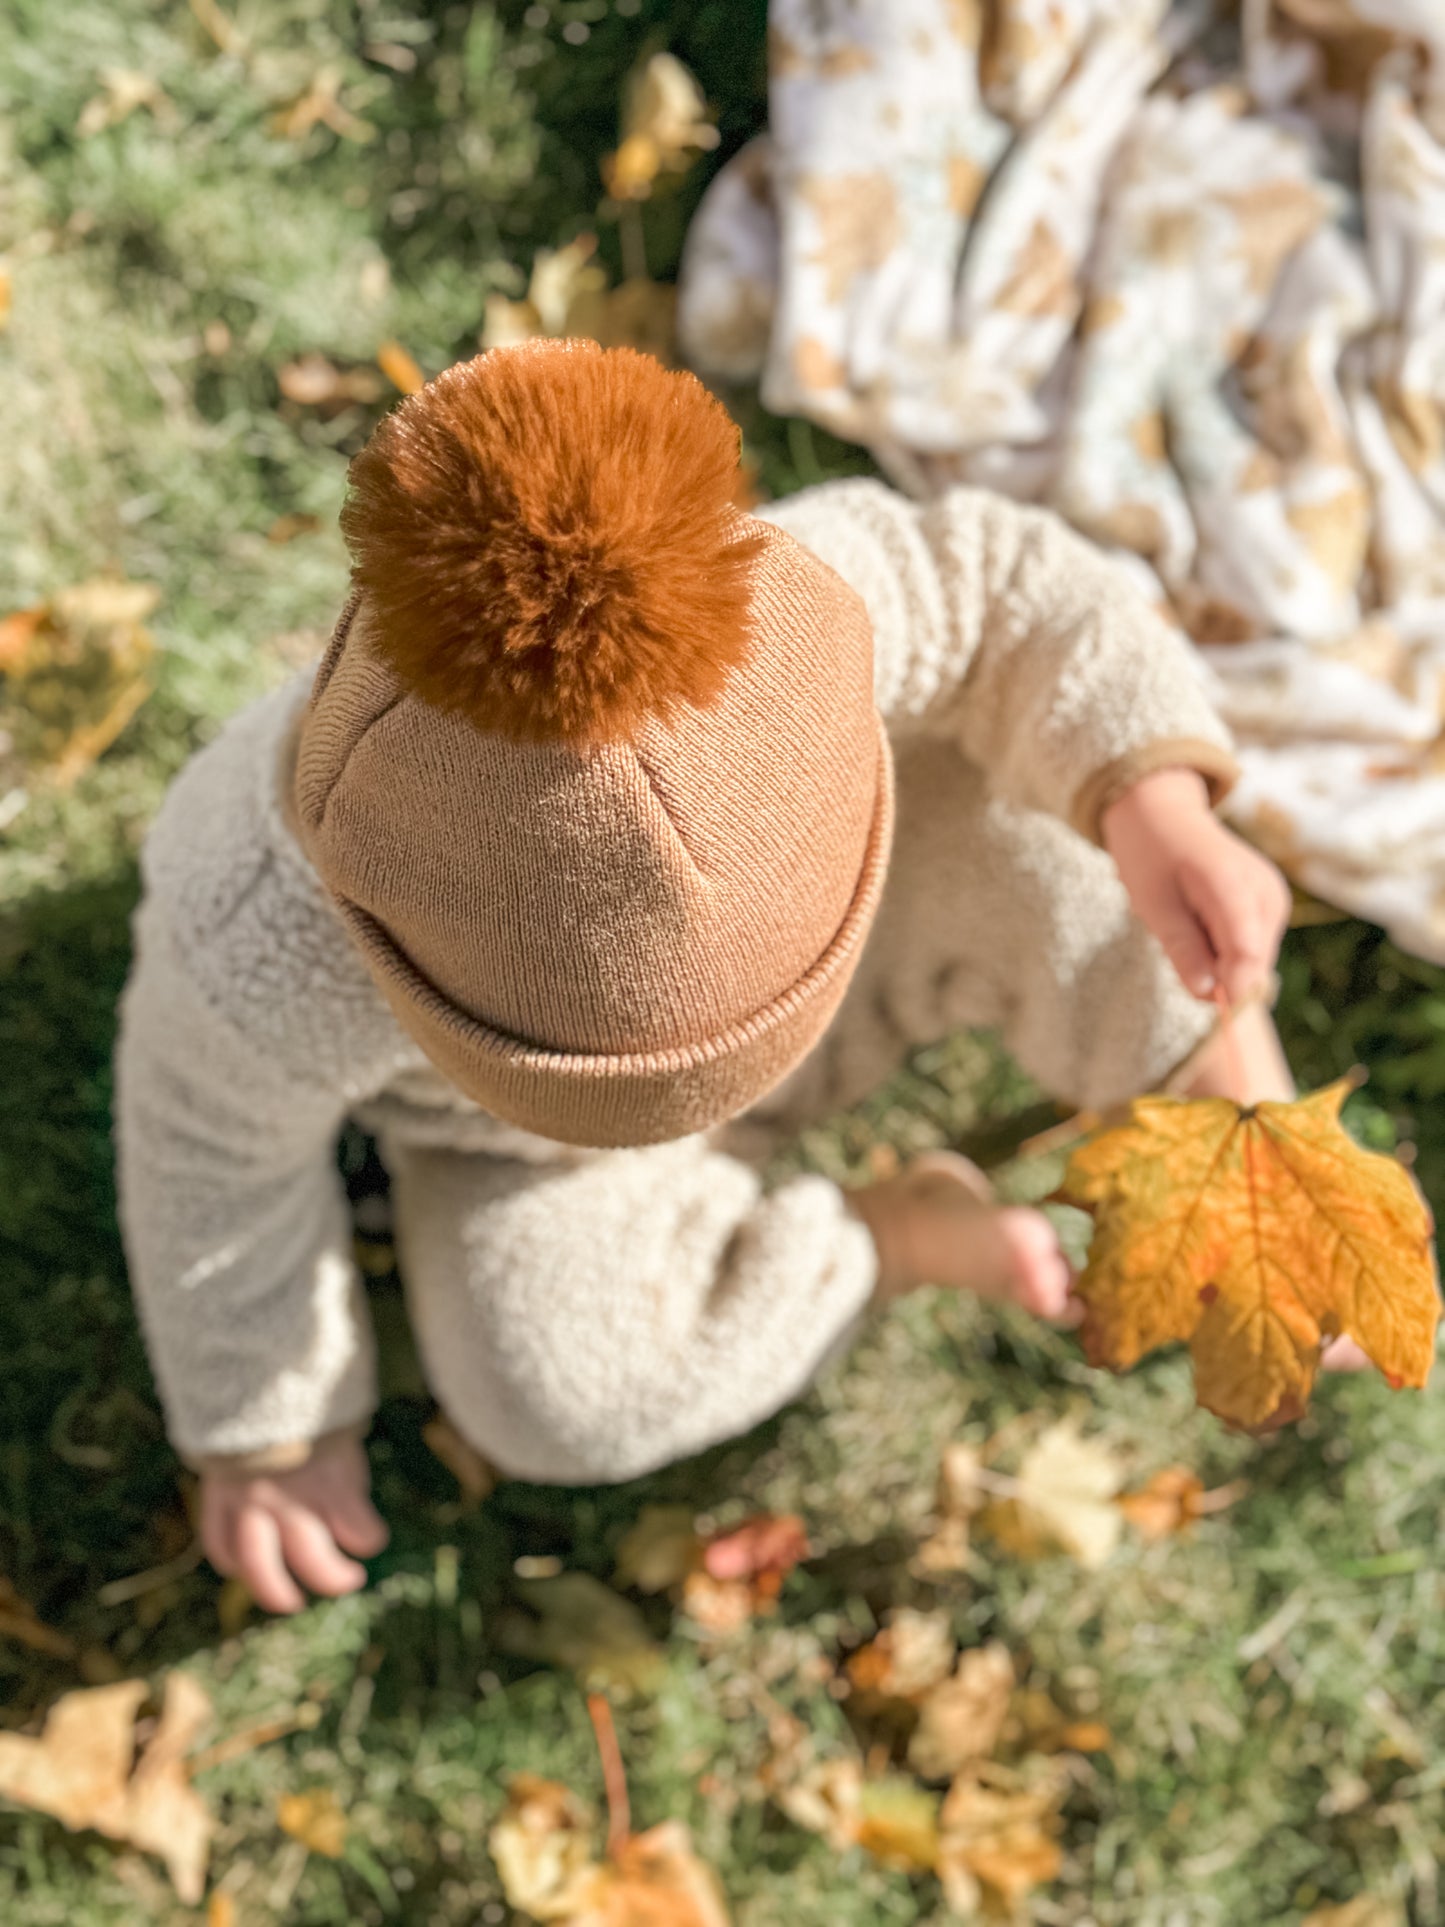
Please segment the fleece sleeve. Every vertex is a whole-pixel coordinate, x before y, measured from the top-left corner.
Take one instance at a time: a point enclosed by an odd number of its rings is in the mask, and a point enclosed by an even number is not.
[[[1153,611],[1121,568],[1052,513],[975,489],[957,488],[922,506],[873,480],[820,485],[766,511],[769,517],[815,552],[860,593],[873,616],[877,699],[891,728],[950,734],[1005,798],[1058,816],[1095,842],[1104,810],[1131,784],[1154,769],[1182,765],[1203,774],[1217,803],[1237,774],[1228,739],[1186,640]]]
[[[130,1273],[173,1444],[189,1462],[268,1454],[283,1464],[287,1450],[369,1418],[374,1402],[373,1344],[351,1251],[350,1225],[333,1149],[346,1105],[341,1093],[288,1070],[214,1008],[190,977],[165,924],[162,906],[146,903],[136,919],[137,952],[122,1005],[116,1064],[118,1173],[121,1217]]]

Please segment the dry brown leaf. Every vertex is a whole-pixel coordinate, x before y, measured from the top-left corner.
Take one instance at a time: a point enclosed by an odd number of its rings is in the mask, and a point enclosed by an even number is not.
[[[74,1659],[78,1650],[75,1641],[42,1621],[27,1602],[19,1595],[9,1581],[0,1578],[0,1638],[10,1638],[32,1649],[62,1660]]]
[[[694,1853],[686,1826],[667,1821],[641,1834],[622,1837],[615,1856],[600,1862],[592,1853],[596,1814],[562,1783],[520,1774],[509,1784],[507,1806],[489,1831],[488,1842],[508,1903],[540,1922],[560,1922],[566,1927],[729,1927],[726,1906],[714,1875]]]
[[[1313,1910],[1301,1923],[1301,1927],[1405,1927],[1406,1915],[1399,1898],[1365,1894],[1340,1905],[1327,1905]]]
[[[616,152],[603,158],[602,169],[607,191],[616,200],[642,200],[649,197],[660,172],[683,172],[698,153],[715,149],[720,137],[708,114],[701,89],[689,70],[671,53],[659,52],[647,60],[630,76],[625,92],[622,137]]]
[[[100,74],[103,91],[90,99],[83,108],[76,125],[76,135],[82,139],[90,138],[126,120],[137,110],[144,107],[160,120],[174,121],[174,110],[169,99],[154,78],[138,69],[106,68]]]
[[[473,1510],[489,1497],[497,1483],[497,1472],[489,1461],[466,1440],[444,1414],[437,1414],[423,1427],[423,1439],[434,1456],[450,1471],[460,1487],[464,1506]]]
[[[315,514],[302,512],[284,514],[278,517],[271,523],[266,532],[266,540],[275,545],[286,545],[299,537],[317,532],[321,527],[321,518]]]
[[[534,262],[525,298],[517,301],[495,293],[487,298],[480,344],[484,349],[513,346],[538,337],[587,337],[606,347],[630,346],[671,364],[675,354],[676,288],[638,275],[610,288],[605,270],[595,263],[596,238],[588,233],[557,250],[540,250]]]
[[[1022,1457],[1010,1496],[984,1509],[978,1520],[1005,1548],[1021,1558],[1035,1558],[1054,1550],[1065,1552],[1088,1570],[1103,1566],[1118,1544],[1124,1520],[1114,1501],[1122,1482],[1122,1464],[1103,1442],[1083,1436],[1074,1420],[1062,1420],[1050,1426]]]
[[[983,1507],[987,1495],[980,1481],[983,1460],[977,1448],[955,1441],[945,1448],[940,1465],[934,1531],[919,1547],[911,1563],[918,1576],[928,1577],[961,1571],[967,1566],[970,1520]]]
[[[947,1611],[920,1612],[904,1608],[893,1611],[886,1626],[875,1638],[849,1656],[844,1669],[852,1691],[869,1699],[917,1702],[948,1679],[953,1669],[956,1647]]]
[[[1245,1485],[1238,1480],[1206,1492],[1202,1481],[1186,1467],[1175,1466],[1162,1469],[1137,1490],[1121,1493],[1115,1501],[1129,1523],[1148,1541],[1188,1532],[1199,1519],[1227,1509],[1245,1495]]]
[[[774,1762],[781,1770],[768,1776],[769,1789],[781,1811],[796,1825],[825,1839],[836,1852],[842,1853],[857,1841],[864,1775],[860,1761],[846,1756],[810,1762],[797,1771],[793,1757]]]
[[[103,576],[58,592],[47,602],[0,619],[0,720],[22,771],[68,785],[113,742],[150,693],[154,641],[143,623],[159,602],[159,590],[152,585]]]
[[[311,1791],[286,1795],[278,1800],[276,1814],[278,1824],[285,1833],[302,1843],[308,1851],[335,1860],[344,1854],[347,1835],[347,1817],[331,1790],[322,1788]]]
[[[619,1543],[614,1570],[615,1584],[651,1594],[666,1592],[682,1583],[700,1564],[704,1541],[695,1529],[694,1514],[689,1507],[647,1505]]]
[[[582,1907],[567,1918],[568,1927],[730,1927],[724,1896],[713,1872],[693,1853],[689,1831],[681,1822],[669,1821],[627,1839],[614,1860],[603,1864],[588,1877]]]
[[[507,1805],[488,1833],[488,1843],[508,1904],[543,1922],[573,1917],[584,1896],[583,1881],[597,1869],[592,1850],[596,1814],[562,1783],[522,1773],[509,1781]]]
[[[588,1573],[566,1572],[554,1576],[514,1579],[514,1586],[530,1615],[515,1613],[501,1617],[495,1632],[499,1643],[510,1654],[568,1668],[588,1686],[650,1692],[659,1684],[666,1662],[635,1606]]]
[[[277,382],[283,396],[295,404],[334,414],[354,405],[369,406],[379,401],[385,391],[376,371],[366,365],[343,370],[320,352],[311,352],[281,366],[277,371]]]
[[[1358,1147],[1341,1125],[1339,1112],[1353,1080],[1342,1080],[1299,1101],[1243,1108],[1229,1100],[1152,1097],[1135,1100],[1123,1125],[1098,1133],[1072,1155],[1060,1196],[1096,1217],[1088,1266],[1076,1289],[1087,1309],[1081,1335],[1091,1362],[1121,1371],[1161,1344],[1183,1339],[1191,1346],[1198,1402],[1233,1425],[1258,1431],[1297,1418],[1306,1408],[1324,1342],[1342,1333],[1354,1339],[1395,1388],[1424,1386],[1433,1359],[1439,1302],[1430,1213],[1413,1181],[1397,1160]]]
[[[855,1835],[856,1842],[886,1866],[902,1872],[937,1871],[940,1844],[938,1796],[899,1775],[864,1781],[860,1793]]]
[[[938,1871],[948,1903],[958,1913],[971,1917],[981,1904],[1014,1916],[1031,1889],[1058,1876],[1062,1856],[1054,1838],[1063,1786],[1054,1782],[1041,1788],[1012,1791],[985,1787],[967,1776],[958,1777],[946,1795],[939,1819]]]
[[[129,1823],[127,1836],[133,1844],[163,1860],[179,1896],[191,1905],[198,1902],[203,1892],[213,1824],[208,1808],[189,1782],[185,1759],[212,1716],[209,1699],[199,1685],[183,1672],[172,1672],[166,1679],[159,1724],[137,1761],[128,1790]]]
[[[185,1674],[172,1672],[165,1684],[161,1714],[151,1737],[136,1759],[136,1715],[148,1696],[147,1683],[136,1680],[69,1693],[53,1705],[39,1738],[0,1733],[0,1795],[51,1815],[72,1830],[90,1828],[162,1858],[180,1899],[193,1906],[202,1898],[213,1822],[203,1801],[189,1783],[184,1758],[210,1714],[210,1703],[200,1687]]]
[[[376,358],[378,367],[396,389],[405,395],[415,394],[425,386],[426,379],[419,365],[401,343],[388,339],[378,350]]]
[[[731,1636],[756,1616],[774,1611],[786,1575],[809,1553],[808,1539],[802,1521],[794,1515],[758,1514],[731,1530],[701,1542],[696,1565],[682,1580],[681,1602],[688,1615],[716,1638]]]
[[[909,1741],[908,1763],[922,1778],[932,1780],[950,1779],[970,1763],[991,1756],[1007,1715],[1014,1686],[1013,1659],[999,1641],[963,1652],[951,1676],[928,1692],[921,1701],[919,1722]]]
[[[707,1540],[702,1561],[709,1575],[721,1580],[738,1579],[756,1581],[768,1576],[783,1577],[808,1556],[809,1544],[805,1526],[795,1514],[777,1515],[764,1513],[752,1516],[737,1527]]]
[[[1005,1746],[1019,1751],[1046,1754],[1071,1751],[1085,1753],[1106,1751],[1112,1746],[1112,1734],[1101,1722],[1074,1719],[1059,1708],[1048,1693],[1039,1689],[1021,1689],[1013,1695],[1001,1736]]]
[[[368,142],[376,132],[375,127],[346,108],[340,98],[343,79],[340,67],[328,64],[319,69],[304,94],[271,116],[270,131],[284,139],[302,141],[319,125],[324,125],[340,137],[360,143]]]

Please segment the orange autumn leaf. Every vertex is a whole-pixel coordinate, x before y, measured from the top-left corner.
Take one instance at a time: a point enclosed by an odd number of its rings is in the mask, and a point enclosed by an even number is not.
[[[1402,1165],[1361,1148],[1344,1132],[1339,1113],[1352,1081],[1343,1080],[1298,1101],[1242,1107],[1230,1100],[1147,1097],[1134,1101],[1123,1124],[1097,1133],[1073,1154],[1059,1197],[1095,1215],[1089,1263],[1077,1289],[1087,1311],[1081,1334],[1090,1362],[1123,1371],[1160,1345],[1181,1339],[1191,1346],[1198,1402],[1231,1424],[1257,1430],[1298,1418],[1309,1399],[1323,1343],[1342,1333],[1352,1337],[1395,1387],[1423,1387],[1433,1355],[1439,1302],[1430,1213]]]
[[[806,1529],[797,1515],[763,1514],[756,1515],[735,1529],[708,1541],[703,1557],[704,1568],[715,1580],[758,1579],[771,1573],[781,1579],[808,1555],[809,1545]]]

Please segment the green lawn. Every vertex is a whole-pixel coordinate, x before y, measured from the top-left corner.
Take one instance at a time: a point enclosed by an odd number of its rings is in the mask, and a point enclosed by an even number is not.
[[[763,113],[762,0],[576,0],[470,8],[408,0],[196,0],[11,0],[0,23],[0,242],[15,296],[0,363],[0,613],[112,569],[159,586],[157,690],[115,745],[66,792],[28,784],[0,839],[0,1574],[79,1647],[78,1665],[0,1638],[5,1722],[23,1727],[61,1690],[116,1670],[155,1677],[181,1662],[214,1694],[223,1735],[313,1704],[314,1724],[202,1776],[222,1823],[213,1864],[243,1927],[398,1921],[460,1927],[509,1919],[484,1842],[507,1774],[530,1767],[600,1797],[600,1773],[579,1687],[505,1651],[518,1557],[546,1555],[603,1577],[644,1502],[683,1501],[725,1523],[761,1506],[802,1511],[821,1551],[787,1583],[779,1614],[715,1652],[663,1604],[643,1603],[666,1660],[660,1688],[618,1709],[637,1820],[687,1818],[745,1927],[857,1927],[942,1920],[937,1890],[799,1832],[756,1794],[768,1734],[759,1683],[831,1745],[850,1742],[826,1667],[899,1603],[943,1605],[965,1644],[1001,1637],[1029,1679],[1114,1734],[1113,1749],[1079,1766],[1066,1810],[1066,1868],[1035,1904],[1039,1921],[1116,1927],[1270,1927],[1365,1890],[1405,1895],[1414,1927],[1445,1920],[1435,1867],[1445,1843],[1441,1403],[1362,1380],[1329,1384],[1306,1423],[1263,1444],[1236,1439],[1193,1410],[1185,1361],[1170,1357],[1118,1382],[1085,1369],[1071,1341],[946,1298],[920,1298],[880,1325],[807,1402],[741,1442],[632,1487],[566,1492],[510,1484],[471,1512],[420,1437],[429,1410],[404,1338],[394,1277],[375,1283],[390,1380],[372,1458],[394,1541],[366,1594],[283,1623],[236,1619],[204,1568],[124,1598],[109,1587],[185,1552],[185,1508],[128,1300],[113,1215],[108,1058],[135,891],[135,842],[170,774],[218,722],[321,640],[345,580],[334,524],[346,467],[385,399],[325,415],[282,400],[277,369],[310,350],[361,366],[394,337],[431,373],[473,349],[488,292],[520,293],[533,250],[592,228],[617,273],[616,228],[596,213],[622,78],[640,53],[668,45],[700,74],[730,151]],[[1249,1492],[1190,1539],[1126,1546],[1093,1575],[1060,1558],[1026,1566],[981,1544],[966,1578],[932,1587],[907,1572],[944,1441],[1085,1415],[1142,1475],[1176,1461]],[[1363,925],[1339,922],[1290,937],[1281,1014],[1296,1071],[1310,1085],[1361,1061],[1372,1075],[1349,1115],[1369,1143],[1412,1141],[1431,1198],[1445,1198],[1445,974],[1404,958]],[[1035,1093],[983,1041],[944,1041],[861,1113],[813,1133],[795,1155],[842,1176],[877,1146],[953,1142],[1005,1157]],[[156,1865],[12,1808],[0,1814],[0,1918],[7,1927],[186,1921]],[[862,466],[855,454],[732,397],[769,490]],[[345,1856],[309,1859],[276,1828],[278,1796],[330,1788],[351,1814]],[[650,270],[669,276],[701,171],[643,213]],[[81,140],[74,130],[109,69],[147,76],[153,102]],[[286,134],[275,119],[333,73],[342,124]],[[1002,1177],[1021,1196],[1048,1189],[1054,1169],[1007,1164]],[[321,528],[283,544],[267,536],[281,515],[315,515]],[[355,1190],[376,1181],[360,1142],[344,1147]]]

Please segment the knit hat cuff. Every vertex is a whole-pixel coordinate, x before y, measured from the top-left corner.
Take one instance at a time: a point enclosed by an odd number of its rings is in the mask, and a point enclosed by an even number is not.
[[[671,1049],[623,1054],[582,1053],[541,1047],[494,1029],[452,1004],[419,972],[378,921],[353,903],[337,898],[338,909],[400,1023],[444,1074],[485,1109],[516,1126],[556,1141],[590,1147],[636,1146],[674,1140],[715,1126],[744,1111],[784,1078],[818,1041],[842,1001],[877,911],[888,867],[893,825],[893,762],[881,718],[877,719],[878,773],[873,821],[853,899],[829,946],[807,972],[768,1004],[711,1038]]]

